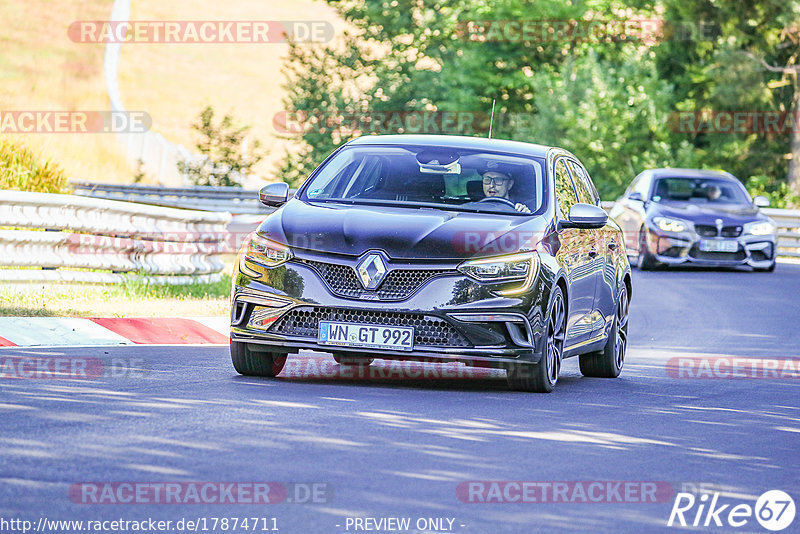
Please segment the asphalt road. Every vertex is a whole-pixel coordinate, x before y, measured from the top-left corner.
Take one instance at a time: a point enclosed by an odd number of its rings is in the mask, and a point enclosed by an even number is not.
[[[205,518],[197,530],[224,532],[222,522],[212,529],[212,518],[264,517],[281,532],[304,533],[357,532],[353,518],[409,517],[412,533],[419,518],[450,518],[436,532],[666,532],[675,492],[701,485],[721,492],[720,502],[751,504],[767,489],[784,489],[800,504],[800,382],[795,378],[720,378],[707,378],[676,378],[675,358],[717,358],[800,359],[799,297],[800,266],[780,265],[774,274],[705,270],[634,273],[629,357],[620,379],[582,379],[575,358],[566,362],[555,393],[544,395],[509,392],[501,374],[459,380],[415,378],[343,379],[296,377],[269,380],[239,377],[230,365],[227,347],[140,347],[105,349],[5,349],[0,356],[96,358],[128,367],[127,373],[90,380],[0,380],[0,520],[114,520]],[[291,489],[288,500],[304,500],[291,483],[319,483],[318,503],[286,502],[267,504],[84,504],[69,488],[128,481],[142,484],[173,482],[278,482]],[[592,481],[652,482],[671,491],[656,502],[583,502],[576,493],[556,503],[473,503],[456,489],[465,481],[507,481],[568,482],[586,489]],[[752,517],[739,532],[765,532]],[[10,524],[0,524],[0,532],[15,532]],[[799,518],[785,532],[800,531]],[[730,527],[707,530],[728,533]]]

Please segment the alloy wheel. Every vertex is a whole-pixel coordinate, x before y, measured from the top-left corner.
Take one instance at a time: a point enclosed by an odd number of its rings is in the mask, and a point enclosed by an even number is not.
[[[617,312],[616,323],[615,359],[617,367],[621,370],[623,366],[627,347],[627,336],[629,309],[629,302],[627,296],[627,289],[624,285],[620,294]]]
[[[551,307],[550,317],[548,326],[547,363],[548,380],[552,384],[556,383],[559,375],[562,359],[566,325],[564,304],[562,295],[558,293],[555,298]]]

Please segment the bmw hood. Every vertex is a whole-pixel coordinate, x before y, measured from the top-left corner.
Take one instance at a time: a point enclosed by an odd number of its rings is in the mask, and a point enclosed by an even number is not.
[[[538,217],[449,211],[436,209],[416,209],[380,206],[362,206],[328,203],[313,204],[293,198],[284,206],[265,219],[259,227],[259,233],[268,238],[288,245],[293,248],[328,253],[358,256],[369,250],[378,249],[386,252],[392,259],[459,259],[497,255],[517,252],[522,247],[534,247],[545,231],[545,217]]]
[[[724,225],[742,225],[749,222],[769,219],[764,215],[759,213],[758,209],[749,205],[735,204],[721,204],[717,206],[711,206],[681,202],[677,203],[667,202],[653,203],[648,211],[650,216],[659,216],[672,217],[690,221],[697,224],[715,225],[717,219],[722,219]]]

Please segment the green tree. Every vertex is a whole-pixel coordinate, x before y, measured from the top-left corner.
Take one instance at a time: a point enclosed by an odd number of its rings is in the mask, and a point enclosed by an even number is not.
[[[722,111],[741,111],[763,116],[763,112],[796,113],[800,110],[800,95],[797,64],[800,52],[800,3],[796,0],[664,0],[664,18],[672,27],[693,29],[664,42],[655,49],[659,76],[670,81],[675,89],[668,106],[675,111],[701,112]],[[761,192],[787,191],[787,179],[796,190],[800,192],[800,129],[794,128],[793,132],[772,133],[761,131],[737,134],[701,132],[675,132],[670,143],[689,141],[696,150],[703,166],[726,169],[747,182],[751,190]]]
[[[511,129],[514,138],[561,146],[574,152],[586,165],[603,199],[613,200],[625,189],[635,175],[647,168],[667,166],[695,166],[695,154],[687,141],[671,146],[664,119],[664,107],[672,86],[657,77],[651,51],[633,48],[612,60],[602,60],[593,52],[568,60],[557,73],[542,72],[534,76],[536,91],[532,99],[538,112],[527,120],[528,125]]]
[[[261,144],[257,139],[251,143],[247,155],[243,149],[243,143],[250,127],[236,125],[232,116],[226,114],[218,124],[214,123],[214,108],[209,105],[201,113],[197,123],[193,124],[193,128],[201,135],[196,147],[204,157],[202,159],[177,162],[179,171],[188,175],[190,181],[196,185],[219,186],[240,186],[242,180],[263,157],[260,151]]]
[[[766,187],[776,192],[786,178],[791,160],[790,136],[742,135],[672,132],[670,119],[675,112],[709,110],[796,110],[796,65],[798,46],[788,46],[792,33],[785,30],[798,22],[798,0],[632,0],[591,0],[569,3],[558,0],[459,0],[424,2],[413,0],[328,0],[356,30],[321,50],[293,45],[286,70],[289,92],[286,109],[315,115],[325,127],[310,124],[301,134],[303,149],[286,157],[282,173],[297,184],[351,133],[331,127],[330,117],[337,113],[426,110],[488,112],[497,99],[495,137],[562,146],[577,154],[586,164],[604,198],[614,198],[639,171],[656,166],[682,166],[724,168],[746,180],[752,177],[770,177]],[[541,39],[541,34],[506,40],[470,33],[467,21],[618,21],[665,18],[665,33],[660,44],[608,34],[596,39]]]

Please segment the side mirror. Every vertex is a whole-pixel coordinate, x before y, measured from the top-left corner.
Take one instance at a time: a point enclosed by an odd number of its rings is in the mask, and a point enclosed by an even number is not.
[[[628,197],[629,200],[643,202],[643,198],[640,192],[632,192]]]
[[[606,225],[608,218],[608,214],[601,208],[595,205],[580,203],[576,203],[570,208],[567,221],[561,221],[560,226],[564,228],[597,229],[601,228]]]
[[[289,193],[289,185],[284,182],[275,183],[269,184],[261,188],[259,192],[259,199],[262,204],[269,207],[279,207],[287,202]]]
[[[759,195],[759,196],[754,197],[753,202],[756,207],[761,208],[765,208],[770,206],[770,202],[768,198],[764,196]]]

